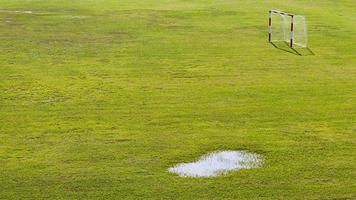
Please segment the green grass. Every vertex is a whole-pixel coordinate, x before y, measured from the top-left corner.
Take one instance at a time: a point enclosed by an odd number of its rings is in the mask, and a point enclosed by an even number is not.
[[[284,1],[230,0],[83,0],[79,1],[51,0],[0,0],[0,199],[250,199],[356,199],[356,137],[356,47],[355,0],[288,0]],[[182,178],[167,172],[167,168],[179,162],[192,162],[207,152],[224,149],[253,151],[265,156],[264,168],[237,171],[221,177],[204,179]],[[308,21],[310,48],[314,54],[300,56],[277,49],[267,42],[267,11],[272,7],[306,15]],[[33,14],[5,12],[17,10],[33,11]]]

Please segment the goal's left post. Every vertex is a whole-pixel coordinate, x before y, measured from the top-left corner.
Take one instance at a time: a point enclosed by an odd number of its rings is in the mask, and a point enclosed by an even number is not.
[[[270,9],[269,14],[269,23],[268,27],[269,25],[269,31],[268,36],[269,40],[268,38],[269,42],[271,42],[272,26],[272,12]]]

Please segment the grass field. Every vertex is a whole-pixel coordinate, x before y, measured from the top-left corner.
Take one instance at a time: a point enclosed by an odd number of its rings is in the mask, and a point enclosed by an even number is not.
[[[352,0],[272,0],[268,1],[246,0],[80,0],[0,0],[0,199],[284,199],[356,199],[356,2]],[[261,169],[240,170],[217,178],[182,178],[168,172],[167,169],[177,163],[194,161],[202,155],[215,150],[244,150],[262,154],[266,161]],[[300,56],[276,48],[267,42],[267,12],[271,7],[305,15],[308,21],[310,54]]]

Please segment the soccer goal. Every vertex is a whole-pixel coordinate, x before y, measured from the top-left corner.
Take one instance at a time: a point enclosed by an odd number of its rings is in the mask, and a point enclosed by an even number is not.
[[[269,10],[269,42],[278,41],[284,41],[288,43],[290,47],[298,46],[303,47],[307,47],[308,38],[307,31],[306,18],[302,15],[297,15],[277,10]]]

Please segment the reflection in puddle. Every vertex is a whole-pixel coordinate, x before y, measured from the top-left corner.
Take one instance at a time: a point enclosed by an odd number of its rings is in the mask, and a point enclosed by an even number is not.
[[[225,174],[230,171],[235,170],[242,169],[259,168],[262,164],[262,158],[259,154],[251,153],[244,151],[219,151],[217,152],[213,152],[201,157],[198,161],[190,163],[185,163],[179,164],[173,167],[169,168],[169,172],[175,173],[182,177],[212,177],[221,175]]]

